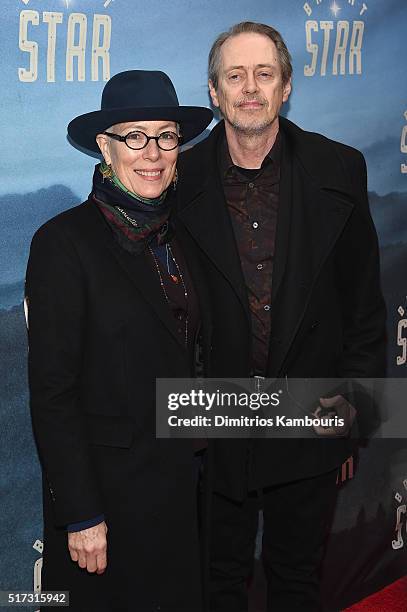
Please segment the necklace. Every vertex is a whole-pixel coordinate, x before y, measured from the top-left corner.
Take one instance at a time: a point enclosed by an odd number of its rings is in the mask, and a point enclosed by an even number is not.
[[[185,331],[184,338],[185,336],[185,345],[187,348],[188,338],[188,294],[182,273],[177,262],[170,246],[167,242],[166,245],[166,259],[168,275],[175,284],[178,284],[180,278],[184,293],[186,304]],[[153,259],[159,279],[161,288],[167,304],[170,306],[170,302],[165,287],[157,259],[150,245],[148,245],[148,249]],[[117,206],[116,208],[130,224],[136,227],[138,226],[137,222],[127,214],[125,210]],[[173,274],[170,272],[169,257],[170,256],[177,270],[178,275]]]
[[[184,291],[184,295],[186,303],[186,309],[185,326],[184,339],[185,347],[187,347],[188,341],[188,293],[184,279],[181,271],[172,251],[171,247],[166,243],[167,259],[167,267],[168,273],[171,279],[176,283],[178,283],[178,278],[180,279]],[[163,293],[168,305],[170,306],[170,301],[165,287],[160,269],[158,263],[157,259],[150,245],[147,246],[153,259],[156,268],[160,283]],[[169,270],[169,254],[173,262],[174,263],[178,273],[178,276],[172,275]]]
[[[168,274],[172,281],[176,284],[178,284],[179,280],[178,276],[170,272],[169,260],[169,256],[170,248],[167,242],[166,245],[166,258],[167,270]],[[178,273],[179,269],[176,261],[171,251],[171,257],[177,268]]]

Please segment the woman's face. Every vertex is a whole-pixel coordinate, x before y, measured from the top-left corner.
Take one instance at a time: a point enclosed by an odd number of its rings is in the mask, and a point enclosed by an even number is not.
[[[127,189],[145,198],[155,198],[159,196],[167,189],[174,177],[179,148],[168,151],[160,149],[155,140],[150,140],[143,149],[135,150],[129,148],[126,143],[115,140],[104,134],[98,134],[96,140],[106,163],[111,165],[113,171]],[[130,132],[140,131],[150,136],[158,136],[162,133],[167,131],[178,133],[178,128],[176,123],[172,121],[139,121],[116,124],[105,131],[125,136]]]

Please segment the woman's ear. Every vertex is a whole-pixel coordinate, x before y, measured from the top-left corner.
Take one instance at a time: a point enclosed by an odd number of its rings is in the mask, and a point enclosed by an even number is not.
[[[106,164],[111,165],[110,146],[109,140],[107,136],[103,134],[98,134],[96,137],[96,141],[103,157],[106,163]]]

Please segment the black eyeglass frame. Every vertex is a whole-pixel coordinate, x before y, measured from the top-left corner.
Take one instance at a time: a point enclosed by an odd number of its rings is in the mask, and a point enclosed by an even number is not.
[[[147,146],[150,140],[155,140],[157,145],[160,150],[167,151],[171,151],[178,147],[182,142],[182,137],[174,132],[168,131],[163,132],[157,136],[149,136],[140,130],[134,130],[123,136],[119,135],[105,131],[102,133],[118,141],[123,142],[132,150],[141,150]],[[146,143],[142,146],[138,148],[131,147],[127,141],[129,134],[139,133],[142,134],[147,138]],[[177,142],[175,146],[169,149],[165,149],[160,145],[159,140],[163,134],[167,134],[165,133],[170,133],[177,137]]]

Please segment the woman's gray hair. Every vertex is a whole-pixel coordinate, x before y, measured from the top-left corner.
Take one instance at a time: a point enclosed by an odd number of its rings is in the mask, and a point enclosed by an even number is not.
[[[266,36],[271,39],[277,49],[282,75],[283,86],[288,82],[292,74],[292,70],[291,57],[286,45],[280,33],[272,27],[265,24],[255,22],[245,21],[232,26],[229,30],[220,34],[212,45],[209,55],[208,62],[208,76],[216,91],[218,86],[219,74],[221,63],[221,47],[228,39],[239,34],[246,33],[256,33]]]

